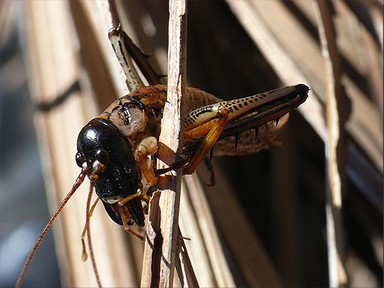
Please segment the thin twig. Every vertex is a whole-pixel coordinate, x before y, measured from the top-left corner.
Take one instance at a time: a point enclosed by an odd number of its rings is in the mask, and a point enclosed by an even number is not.
[[[178,216],[181,182],[181,174],[176,172],[160,179],[159,187],[161,190],[158,201],[159,210],[150,207],[148,229],[148,235],[145,247],[142,286],[146,286],[172,287],[177,247],[178,231]],[[186,26],[186,17],[187,1],[170,1],[169,6],[170,17],[169,22],[168,85],[168,93],[167,102],[164,109],[162,124],[161,123],[162,131],[159,140],[160,141],[158,155],[159,159],[165,163],[169,164],[175,162],[176,154],[182,149],[182,122],[183,116],[182,96],[185,91],[186,57],[186,37],[187,33]],[[153,198],[150,205],[154,204],[158,198]]]
[[[343,92],[341,81],[341,77],[340,56],[338,52],[336,41],[336,34],[329,8],[329,1],[317,1],[318,11],[318,26],[323,56],[326,68],[327,86],[326,111],[327,137],[326,145],[327,177],[326,217],[327,225],[328,254],[329,272],[329,281],[330,287],[338,287],[347,285],[348,280],[347,277],[345,263],[345,253],[342,218],[342,194],[345,184],[344,178],[345,168],[345,155],[346,151],[345,140],[345,128],[346,116],[348,112],[345,104],[347,100]]]
[[[118,27],[119,23],[120,25],[121,23],[117,9],[116,5],[116,1],[114,0],[109,0],[109,9],[111,14],[111,18],[113,27]]]

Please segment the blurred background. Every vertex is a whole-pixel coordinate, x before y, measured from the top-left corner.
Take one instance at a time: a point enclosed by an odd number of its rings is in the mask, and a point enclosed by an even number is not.
[[[22,11],[20,5],[12,5],[1,0],[0,5],[0,44],[0,198],[0,287],[13,287],[27,256],[30,252],[39,234],[49,218],[45,189],[33,116],[35,112],[31,99],[27,76],[27,70],[23,52],[25,45],[24,37],[25,29],[21,21]],[[31,283],[38,283],[43,287],[56,287],[60,285],[59,272],[53,240],[52,233],[49,233],[45,241],[44,248],[37,256],[25,283],[27,288]]]
[[[289,287],[329,287],[333,263],[330,255],[329,220],[326,212],[334,188],[329,171],[329,127],[326,120],[330,113],[330,79],[335,79],[338,105],[336,115],[339,119],[341,135],[336,163],[341,172],[342,209],[335,212],[336,241],[341,247],[341,266],[346,275],[337,283],[354,287],[381,287],[383,283],[383,84],[382,80],[383,18],[383,4],[381,0],[327,1],[189,1],[187,78],[190,86],[198,87],[223,99],[239,98],[286,85],[304,83],[311,88],[310,96],[298,111],[294,111],[278,138],[282,144],[254,155],[213,159],[216,181],[214,188],[204,186],[210,177],[203,164],[198,170],[198,177],[187,178],[185,185],[186,204],[197,226],[198,235],[193,234],[191,224],[181,215],[181,226],[184,236],[191,238],[189,251],[194,261],[206,270],[195,267],[200,286]],[[77,133],[88,120],[95,116],[117,97],[127,92],[108,40],[108,1],[3,1],[0,6],[0,287],[13,286],[30,249],[49,218],[45,189],[53,211],[72,185],[79,171],[74,161]],[[88,184],[84,184],[84,190],[78,192],[55,227],[56,250],[50,232],[33,262],[25,280],[25,287],[94,286],[92,268],[81,262],[80,232],[84,223],[85,196]],[[95,250],[104,282],[109,286],[137,286],[140,280],[142,245],[105,217],[103,208],[99,207],[91,221],[94,228]],[[152,56],[150,60],[160,74],[166,75],[168,1],[116,1],[123,27],[139,46]],[[37,103],[48,102],[66,93],[74,82],[81,86],[55,108],[44,112],[36,108]],[[328,59],[322,47],[321,34],[331,35],[335,28],[334,38],[328,38]],[[197,193],[206,201],[207,210],[203,210],[195,201]],[[326,69],[328,63],[334,64],[332,73]],[[200,251],[192,245],[201,240]],[[224,265],[215,258],[219,256],[226,260]],[[203,229],[205,223],[211,223],[209,231]],[[60,260],[59,270],[55,250]]]

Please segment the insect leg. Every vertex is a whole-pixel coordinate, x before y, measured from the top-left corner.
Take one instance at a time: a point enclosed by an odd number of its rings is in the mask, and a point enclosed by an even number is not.
[[[183,173],[188,174],[192,173],[219,138],[223,135],[224,137],[238,134],[252,128],[256,128],[273,120],[278,119],[293,109],[297,107],[307,99],[309,88],[305,85],[299,84],[294,86],[289,86],[250,96],[244,98],[221,102],[201,107],[194,110],[187,114],[184,121],[184,138],[186,141],[191,140],[198,140],[206,135],[202,142],[201,147],[192,151],[197,151],[185,168]]]
[[[160,84],[160,80],[161,76],[157,74],[147,60],[148,56],[143,53],[140,48],[137,47],[130,38],[123,30],[120,25],[111,29],[108,34],[111,43],[114,50],[127,78],[127,85],[130,91],[134,91],[138,88],[143,87],[144,85],[132,62],[132,58],[150,85]]]
[[[158,143],[156,138],[151,136],[143,139],[139,144],[136,150],[136,159],[138,162],[141,171],[148,183],[152,186],[156,185],[158,181],[158,177],[155,174],[154,166],[152,160],[147,158],[150,155],[154,155],[157,151],[158,147]]]
[[[134,67],[133,63],[124,41],[124,37],[127,37],[123,31],[120,26],[119,27],[111,29],[108,34],[111,43],[117,57],[124,72],[126,76],[126,83],[128,87],[129,91],[133,91],[139,88],[144,86],[144,85],[137,71]]]
[[[114,211],[120,215],[122,222],[124,230],[130,233],[140,239],[140,240],[144,241],[144,236],[140,234],[141,233],[135,231],[128,225],[129,221],[129,218],[126,216],[131,214],[130,213],[127,206],[114,205],[113,208]]]
[[[133,194],[129,195],[118,202],[119,207],[120,206],[123,206],[128,202],[136,198],[141,197],[142,193],[143,192],[139,191]]]
[[[229,120],[229,113],[230,113],[229,109],[221,105],[218,109],[217,115],[218,119],[214,121],[210,121],[212,126],[208,133],[203,140],[201,145],[198,150],[196,154],[193,155],[191,160],[183,170],[184,174],[190,174],[194,172],[197,167],[217,141],[223,131]],[[197,127],[193,130],[197,130],[199,127]],[[206,127],[203,128],[206,129]]]

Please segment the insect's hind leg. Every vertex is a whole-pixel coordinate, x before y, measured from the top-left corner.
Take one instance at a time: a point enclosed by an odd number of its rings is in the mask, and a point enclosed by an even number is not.
[[[219,118],[212,125],[209,131],[206,135],[202,142],[201,146],[199,147],[197,152],[192,156],[192,158],[187,165],[183,170],[184,174],[191,174],[195,171],[197,167],[208,153],[213,147],[219,138],[225,127],[228,123],[229,119],[229,114],[230,112],[228,108],[222,106],[218,108],[217,117]],[[196,127],[195,130],[198,130],[199,127]]]

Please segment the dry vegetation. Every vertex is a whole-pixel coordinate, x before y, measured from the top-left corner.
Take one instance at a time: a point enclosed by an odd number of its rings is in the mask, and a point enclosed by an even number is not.
[[[208,188],[203,184],[210,179],[204,167],[199,167],[198,175],[186,176],[182,183],[179,225],[183,236],[192,239],[185,242],[199,284],[203,287],[219,286],[282,287],[344,286],[367,287],[382,286],[383,272],[383,60],[383,4],[380,0],[330,1],[190,1],[188,7],[187,83],[225,99],[242,97],[285,85],[304,83],[312,89],[309,98],[292,117],[279,136],[282,145],[273,147],[256,155],[213,160],[216,176],[216,185]],[[36,102],[52,101],[77,81],[82,89],[75,92],[57,109],[36,115],[46,170],[48,193],[53,208],[66,193],[79,172],[73,160],[77,133],[85,123],[118,97],[127,93],[124,79],[106,36],[111,24],[107,1],[26,1],[22,3],[25,16],[25,36],[30,88]],[[143,244],[110,221],[99,204],[92,221],[92,232],[101,279],[105,286],[137,286],[141,280]],[[168,1],[115,1],[123,27],[139,46],[152,56],[150,60],[160,74],[167,74],[168,16]],[[62,214],[62,221],[57,224],[56,234],[63,284],[67,286],[94,286],[95,280],[90,263],[82,263],[79,237],[84,223],[87,184],[83,186]]]

